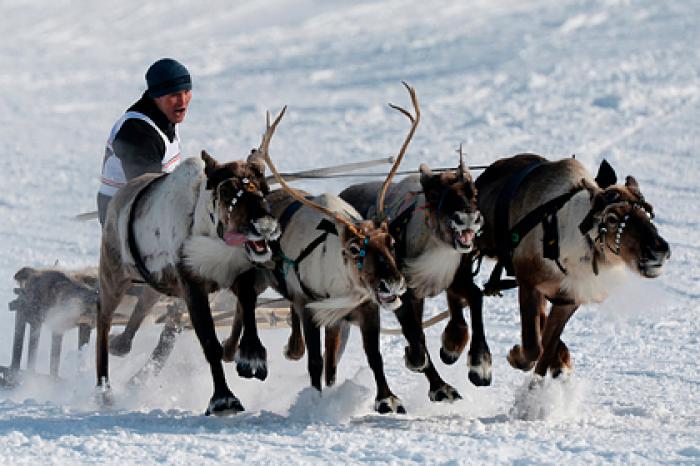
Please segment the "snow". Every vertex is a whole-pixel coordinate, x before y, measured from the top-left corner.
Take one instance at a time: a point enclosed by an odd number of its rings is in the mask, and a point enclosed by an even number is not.
[[[78,353],[76,331],[67,333],[61,365],[62,383],[37,380],[14,390],[0,390],[0,464],[97,463],[316,463],[343,462],[485,464],[700,463],[700,246],[699,130],[700,112],[700,3],[679,0],[441,1],[324,2],[316,0],[121,2],[3,0],[0,10],[0,86],[0,156],[2,160],[0,203],[0,302],[12,300],[13,273],[22,266],[81,268],[98,263],[99,225],[73,221],[73,215],[94,209],[104,142],[114,121],[143,90],[145,68],[158,57],[171,56],[185,63],[194,76],[194,97],[181,132],[187,154],[195,156],[204,148],[221,160],[241,159],[260,141],[265,111],[290,106],[270,146],[279,169],[294,170],[396,154],[408,123],[385,103],[410,106],[401,79],[416,87],[424,115],[403,167],[456,165],[455,148],[462,142],[470,164],[487,164],[502,156],[530,150],[555,158],[573,154],[592,170],[606,157],[622,176],[633,174],[656,211],[658,228],[671,245],[672,256],[662,276],[654,282],[633,277],[607,302],[578,310],[563,335],[574,357],[575,373],[565,381],[546,379],[529,390],[533,375],[511,370],[504,357],[520,335],[515,293],[485,300],[485,326],[494,359],[492,387],[477,388],[468,383],[465,356],[449,368],[438,360],[441,325],[427,330],[428,345],[439,371],[465,398],[445,406],[429,402],[427,381],[403,367],[403,338],[383,335],[381,342],[388,382],[409,411],[405,417],[373,413],[374,384],[356,329],[340,366],[336,386],[319,395],[308,388],[305,360],[293,363],[281,357],[288,330],[261,330],[271,372],[266,382],[239,379],[231,365],[226,366],[228,381],[247,411],[229,419],[202,416],[211,392],[210,374],[193,332],[182,334],[162,375],[136,390],[125,383],[141,367],[157,340],[158,328],[150,325],[137,335],[131,355],[110,361],[116,404],[108,411],[94,403],[94,350]],[[9,365],[14,314],[0,312],[0,364]],[[307,190],[338,192],[352,178],[297,183]],[[43,332],[37,370],[48,373],[49,332]],[[443,296],[428,302],[429,316],[445,308]],[[383,316],[384,326],[396,327],[393,317]]]

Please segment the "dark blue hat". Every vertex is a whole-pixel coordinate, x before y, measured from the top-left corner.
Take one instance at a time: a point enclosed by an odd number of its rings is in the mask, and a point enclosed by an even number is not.
[[[150,97],[154,98],[181,91],[191,90],[192,86],[189,72],[182,64],[175,60],[170,58],[163,58],[152,64],[147,71],[145,76],[148,87],[147,92]]]

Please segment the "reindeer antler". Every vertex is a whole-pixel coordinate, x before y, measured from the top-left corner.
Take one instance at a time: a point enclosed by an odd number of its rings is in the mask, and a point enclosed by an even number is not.
[[[401,81],[409,92],[415,112],[415,117],[411,115],[408,111],[400,107],[390,103],[389,106],[401,112],[411,120],[411,127],[407,135],[392,167],[379,192],[377,198],[377,215],[382,220],[384,216],[384,203],[386,192],[390,183],[397,171],[420,120],[420,110],[414,87],[409,86],[405,81]]]
[[[460,180],[464,180],[464,175],[466,168],[464,163],[463,154],[463,147],[461,142],[458,149],[459,157],[459,165],[458,169],[459,175],[458,175]]]
[[[347,226],[350,231],[356,236],[362,239],[366,236],[351,222],[337,213],[310,200],[303,196],[295,189],[288,185],[275,166],[269,155],[268,150],[271,137],[275,130],[277,125],[287,109],[286,105],[277,117],[272,125],[270,125],[270,114],[267,112],[266,120],[267,128],[262,140],[259,151],[272,172],[274,177],[284,190],[290,194],[295,199],[303,204],[315,209],[327,216],[333,218],[334,220]]]

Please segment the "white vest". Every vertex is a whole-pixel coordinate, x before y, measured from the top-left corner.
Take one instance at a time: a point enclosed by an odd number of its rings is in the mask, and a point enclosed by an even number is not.
[[[112,197],[120,188],[126,184],[127,180],[121,161],[114,152],[113,145],[114,140],[118,132],[125,121],[129,119],[139,119],[144,121],[153,127],[162,138],[166,148],[161,162],[162,166],[162,172],[170,173],[180,164],[181,160],[179,133],[175,124],[175,136],[172,143],[158,126],[147,116],[139,112],[133,111],[128,111],[114,124],[106,144],[101,177],[101,183],[99,192],[107,196]]]

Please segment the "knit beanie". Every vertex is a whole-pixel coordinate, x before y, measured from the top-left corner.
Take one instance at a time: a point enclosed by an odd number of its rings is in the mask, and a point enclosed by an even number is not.
[[[182,64],[175,60],[170,58],[164,58],[157,61],[150,66],[145,75],[148,88],[147,93],[149,97],[154,98],[181,91],[191,90],[192,86],[189,72]]]

